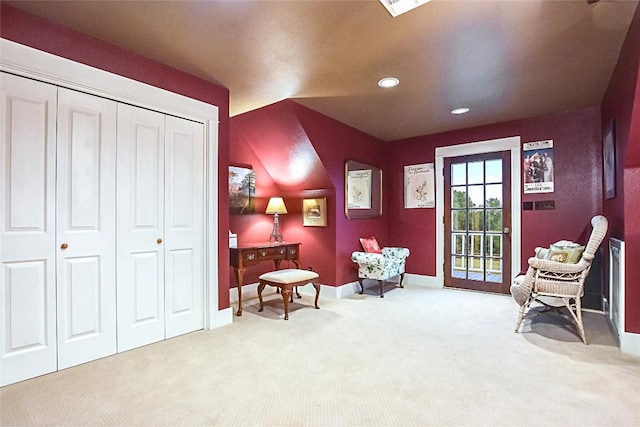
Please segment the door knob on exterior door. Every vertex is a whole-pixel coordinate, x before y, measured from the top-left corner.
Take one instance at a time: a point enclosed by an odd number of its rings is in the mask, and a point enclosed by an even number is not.
[[[161,244],[163,240],[160,238],[157,239],[157,244]]]
[[[503,228],[503,233],[506,234],[510,233],[510,228],[506,227]]]

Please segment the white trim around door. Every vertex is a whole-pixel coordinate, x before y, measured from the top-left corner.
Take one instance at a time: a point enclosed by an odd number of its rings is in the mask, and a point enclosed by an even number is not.
[[[444,179],[443,175],[444,165],[444,158],[502,151],[511,151],[511,184],[512,192],[511,201],[512,221],[511,251],[512,259],[511,271],[514,276],[521,270],[521,172],[521,140],[519,136],[482,141],[436,148],[435,153],[436,197],[436,281],[440,287],[444,287]]]

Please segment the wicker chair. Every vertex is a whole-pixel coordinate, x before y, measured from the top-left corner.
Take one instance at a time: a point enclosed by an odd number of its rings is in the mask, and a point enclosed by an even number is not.
[[[521,275],[515,278],[511,288],[511,293],[513,297],[520,306],[519,316],[516,325],[515,332],[519,331],[526,310],[534,300],[548,307],[555,308],[549,304],[539,299],[541,297],[553,297],[561,299],[573,318],[577,326],[579,334],[583,342],[587,345],[587,341],[582,321],[581,301],[584,291],[584,282],[588,275],[594,257],[607,232],[608,222],[604,216],[599,215],[592,218],[591,222],[592,228],[591,234],[579,261],[574,264],[558,262],[546,259],[548,249],[536,248],[536,256],[528,259],[529,266],[525,275]]]

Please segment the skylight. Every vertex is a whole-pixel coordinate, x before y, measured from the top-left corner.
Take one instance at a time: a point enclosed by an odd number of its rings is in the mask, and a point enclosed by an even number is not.
[[[403,13],[407,12],[429,2],[431,0],[380,0],[380,1],[392,16],[396,17]]]

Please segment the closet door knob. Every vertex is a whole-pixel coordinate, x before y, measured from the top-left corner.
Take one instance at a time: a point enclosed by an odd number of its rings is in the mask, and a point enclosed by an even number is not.
[[[63,251],[64,250],[68,248],[68,244],[66,243],[62,243],[60,247]]]
[[[158,238],[157,241],[158,244],[161,244],[163,240],[160,238]]]

